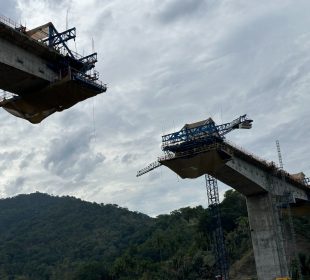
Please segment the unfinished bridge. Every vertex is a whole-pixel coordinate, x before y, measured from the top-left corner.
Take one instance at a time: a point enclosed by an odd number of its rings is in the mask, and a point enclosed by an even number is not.
[[[9,95],[5,95],[0,100],[0,106],[13,115],[27,120],[33,123],[38,123],[53,113],[65,110],[86,99],[106,91],[106,85],[99,81],[99,74],[94,68],[97,61],[97,53],[93,53],[83,56],[70,49],[68,45],[68,41],[76,39],[76,30],[74,27],[59,33],[54,25],[50,22],[30,30],[5,17],[0,16],[0,89],[9,92]]]
[[[224,134],[238,128],[251,128],[251,121],[244,115],[229,123],[216,126],[212,119],[192,124],[185,125],[180,131],[162,136],[162,150],[166,153],[156,161],[138,172],[136,176],[140,176],[162,165],[166,166],[183,178],[197,178],[207,173],[243,194],[246,198],[251,234],[257,272],[259,280],[271,280],[280,277],[287,277],[291,274],[290,265],[291,258],[288,249],[286,237],[281,226],[279,209],[286,204],[291,205],[294,212],[294,205],[306,207],[305,203],[310,200],[310,194],[309,179],[305,177],[303,173],[293,175],[276,166],[273,162],[263,160],[224,140]]]

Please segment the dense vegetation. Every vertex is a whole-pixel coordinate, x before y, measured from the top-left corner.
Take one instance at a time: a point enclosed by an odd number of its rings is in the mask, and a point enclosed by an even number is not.
[[[0,279],[17,280],[34,280],[38,279],[51,280],[62,279],[67,280],[146,279],[212,279],[215,261],[212,252],[212,233],[214,222],[210,216],[210,211],[200,206],[193,208],[186,207],[175,211],[168,215],[161,215],[155,218],[151,218],[143,214],[129,211],[116,205],[107,205],[85,202],[72,197],[55,197],[39,193],[28,195],[20,195],[13,198],[0,200]],[[240,279],[240,270],[244,276],[252,277],[255,273],[244,197],[234,191],[230,190],[226,194],[221,206],[221,210],[226,241],[226,245],[232,266],[231,275],[236,279]],[[297,221],[299,236],[303,236],[303,240],[310,240],[310,219],[303,217]],[[310,274],[310,256],[305,253],[301,255],[303,274]]]

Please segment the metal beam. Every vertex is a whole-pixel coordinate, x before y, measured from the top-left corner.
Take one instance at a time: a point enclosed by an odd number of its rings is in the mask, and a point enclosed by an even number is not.
[[[60,44],[64,44],[65,42],[76,38],[76,28],[72,28],[60,33],[58,33],[56,29],[53,27],[51,27],[49,37],[45,39],[42,40],[43,43],[48,43],[48,46],[52,47],[56,46]]]

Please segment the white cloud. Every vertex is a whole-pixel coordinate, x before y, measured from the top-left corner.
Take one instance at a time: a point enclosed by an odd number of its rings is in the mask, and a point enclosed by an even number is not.
[[[219,123],[231,120],[241,114],[248,113],[254,120],[253,130],[233,132],[227,137],[247,149],[270,160],[277,161],[275,140],[280,139],[285,166],[288,171],[296,172],[302,170],[310,174],[307,140],[309,136],[309,111],[310,57],[309,52],[310,38],[308,30],[310,2],[304,0],[297,3],[293,0],[252,2],[243,0],[232,1],[190,0],[182,2],[173,0],[157,1],[142,0],[84,1],[50,1],[18,0],[15,10],[9,9],[4,10],[8,15],[27,23],[29,29],[51,20],[60,31],[65,27],[67,9],[69,9],[69,27],[77,26],[77,50],[86,54],[91,52],[91,37],[95,42],[95,48],[99,55],[98,69],[104,82],[108,82],[108,92],[78,105],[62,113],[57,113],[35,126],[1,111],[0,118],[3,133],[0,142],[0,153],[8,157],[0,179],[3,196],[23,191],[47,191],[51,193],[75,195],[84,199],[117,204],[154,215],[188,205],[207,204],[203,177],[196,180],[180,180],[169,170],[163,167],[140,178],[135,177],[136,171],[155,159],[160,153],[160,135],[181,128],[183,124],[207,118],[210,114]],[[6,2],[0,0],[0,7],[5,7]],[[223,191],[227,187],[220,185]]]

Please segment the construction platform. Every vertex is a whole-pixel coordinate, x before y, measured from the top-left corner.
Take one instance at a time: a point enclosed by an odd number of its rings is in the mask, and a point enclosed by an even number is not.
[[[98,72],[94,70],[95,64],[97,61],[97,52],[86,56],[82,56],[74,52],[68,47],[67,42],[76,37],[75,27],[59,33],[51,22],[30,30],[16,24],[12,21],[4,17],[0,17],[0,88],[7,92],[11,93],[9,97],[3,97],[0,101],[0,106],[15,116],[26,119],[32,123],[38,123],[55,112],[64,110],[69,108],[81,101],[107,91],[107,86],[98,80],[99,76]]]

